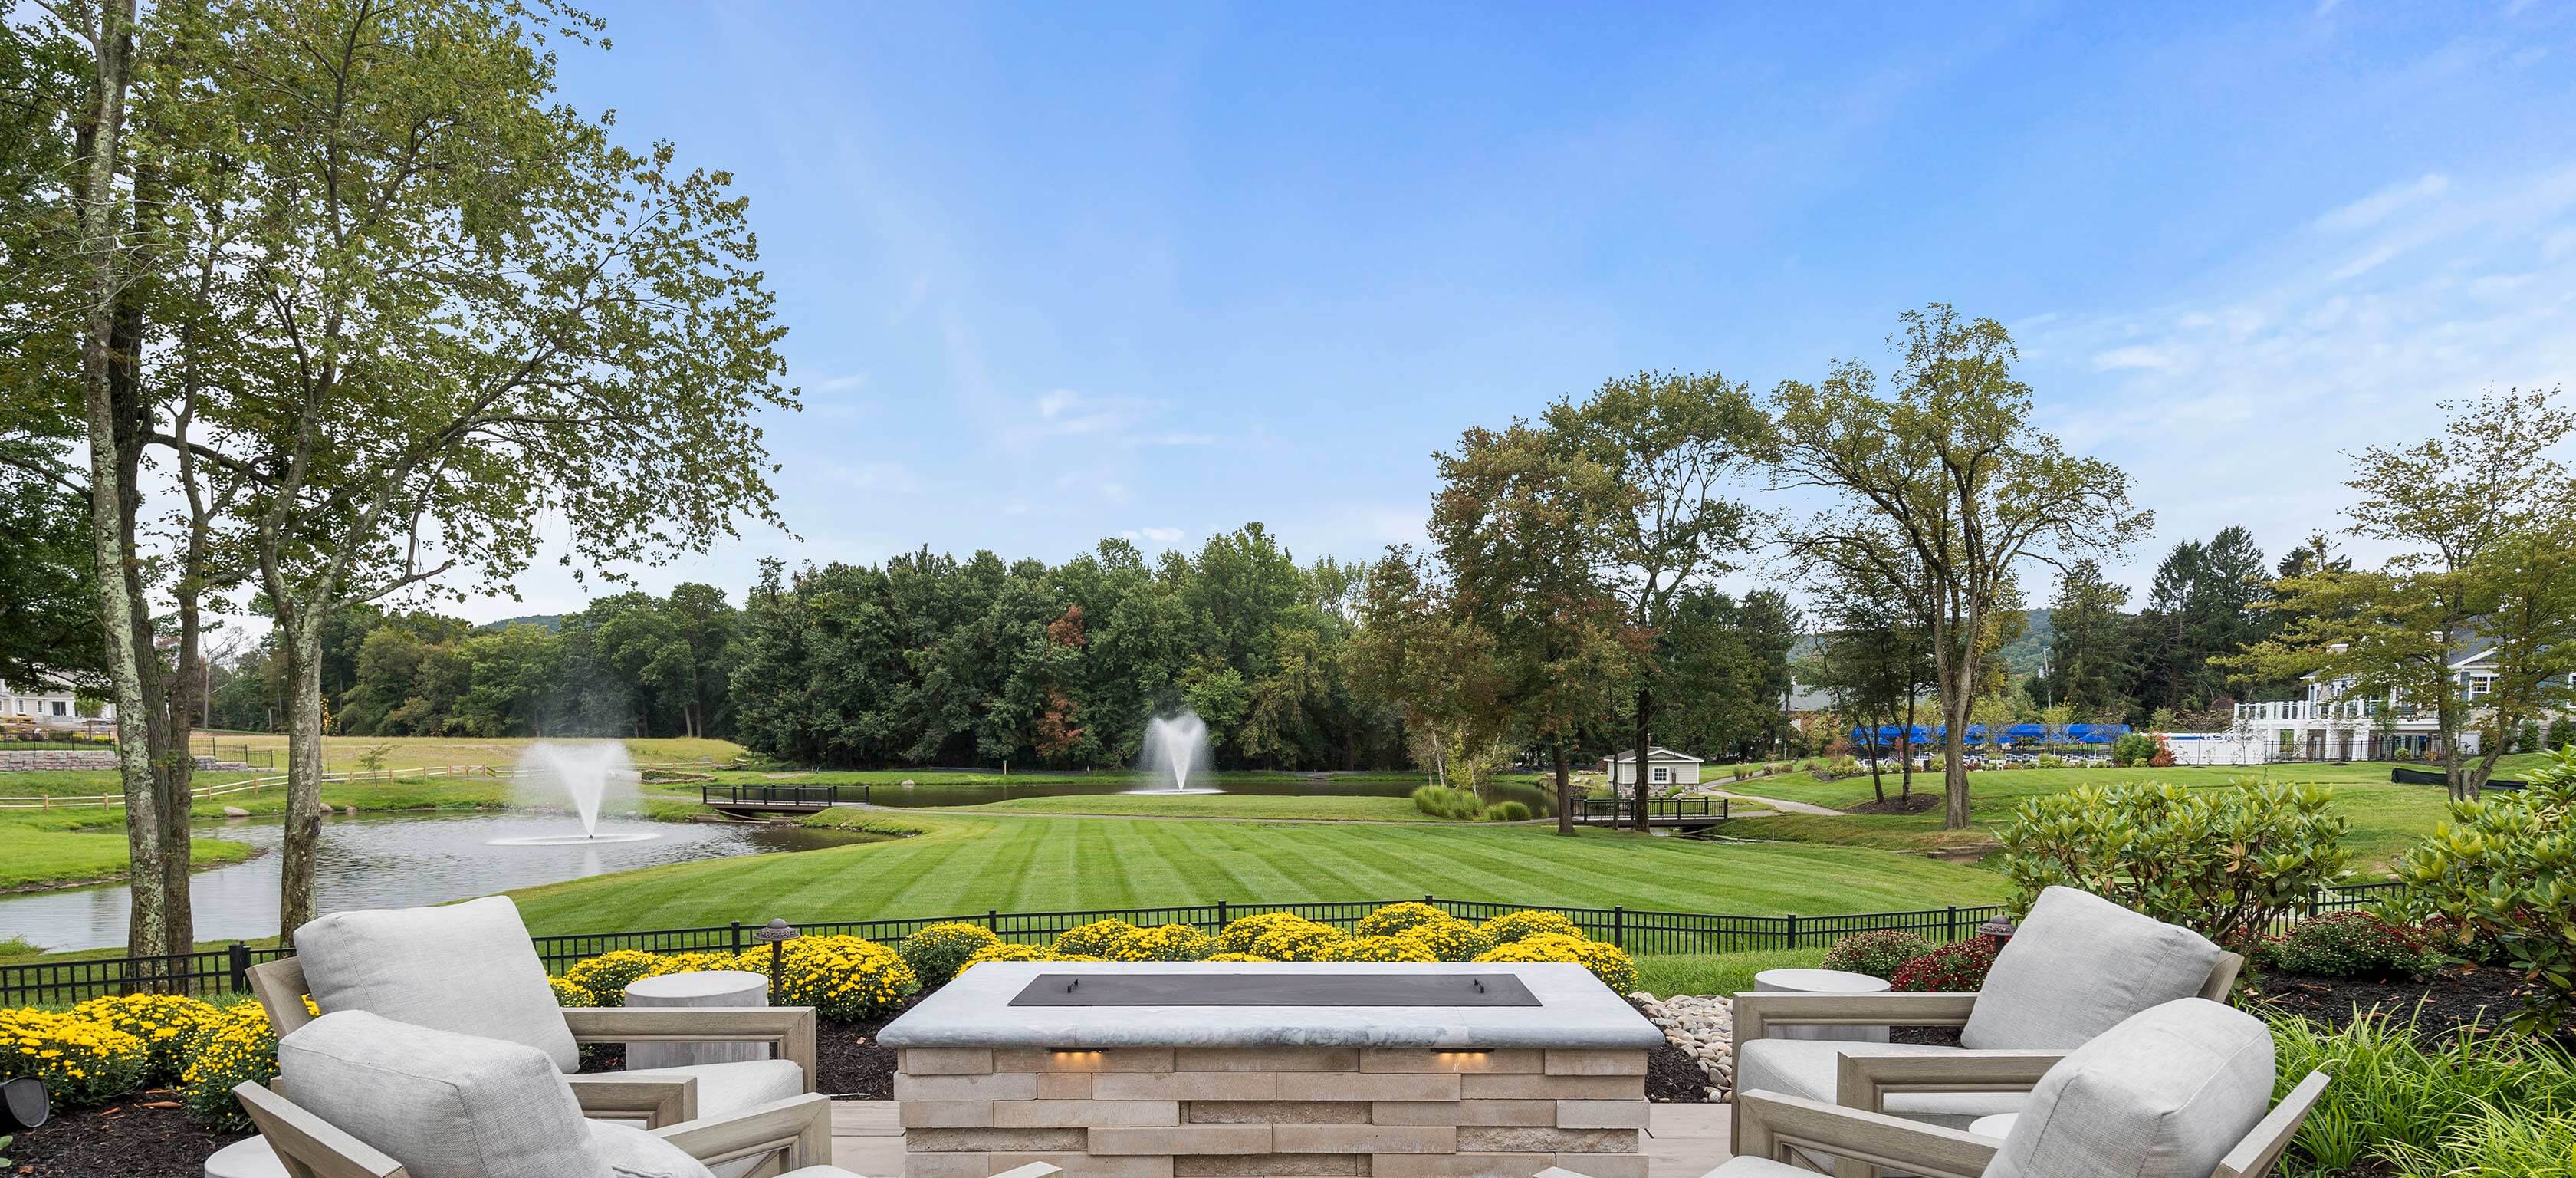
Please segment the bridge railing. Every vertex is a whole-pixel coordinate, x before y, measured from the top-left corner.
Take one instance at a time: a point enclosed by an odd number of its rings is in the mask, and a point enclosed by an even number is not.
[[[734,783],[700,785],[701,803],[711,806],[764,806],[820,807],[868,802],[870,786],[863,784]]]
[[[1729,816],[1728,798],[1691,797],[1648,800],[1646,815],[1651,820],[1704,818],[1722,820]],[[1614,824],[1632,821],[1637,813],[1635,799],[1626,797],[1608,798],[1585,797],[1576,799],[1575,821]]]

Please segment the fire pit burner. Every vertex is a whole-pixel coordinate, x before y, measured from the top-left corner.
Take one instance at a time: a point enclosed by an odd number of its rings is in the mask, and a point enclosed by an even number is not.
[[[1511,973],[1405,973],[1371,974],[1229,973],[1042,973],[1011,999],[1010,1006],[1085,1006],[1482,1007],[1543,1005],[1522,981]]]

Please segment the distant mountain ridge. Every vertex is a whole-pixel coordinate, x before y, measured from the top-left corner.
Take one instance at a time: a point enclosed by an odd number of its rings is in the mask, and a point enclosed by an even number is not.
[[[502,619],[477,626],[477,631],[498,631],[515,624],[527,624],[541,627],[549,632],[560,632],[563,614],[549,614],[547,615],[529,615]]]

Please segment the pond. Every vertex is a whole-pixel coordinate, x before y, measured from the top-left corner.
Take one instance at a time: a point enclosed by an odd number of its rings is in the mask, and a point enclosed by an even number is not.
[[[1105,775],[1099,780],[1033,780],[1027,784],[978,784],[941,782],[936,775],[925,773],[912,785],[874,783],[867,798],[874,805],[905,808],[971,806],[1014,798],[1122,794],[1146,789],[1141,778]],[[1300,779],[1240,780],[1219,777],[1214,786],[1224,794],[1276,796],[1406,797],[1423,783],[1418,780],[1323,777]],[[1490,803],[1516,799],[1529,807],[1533,817],[1551,817],[1555,812],[1552,781],[1529,777],[1507,777],[1488,782],[1485,793]],[[793,785],[797,778],[785,776],[778,784]]]
[[[690,860],[812,849],[870,840],[868,835],[791,826],[601,820],[600,834],[655,834],[649,841],[539,846],[491,846],[491,840],[556,835],[580,828],[565,814],[373,814],[325,819],[316,868],[318,906],[323,912],[432,904],[525,887]],[[262,852],[252,860],[198,873],[191,888],[197,938],[202,941],[262,938],[276,934],[283,830],[274,818],[198,824],[197,835],[250,844]],[[120,946],[126,942],[128,898],[124,885],[0,896],[0,937],[15,935],[55,951]]]

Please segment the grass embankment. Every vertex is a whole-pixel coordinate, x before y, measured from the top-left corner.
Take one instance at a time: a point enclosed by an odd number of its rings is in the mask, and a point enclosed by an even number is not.
[[[1428,822],[1441,821],[1421,811],[1409,798],[1320,795],[1189,794],[1164,796],[1120,794],[1014,797],[970,806],[937,809],[942,813],[1117,816],[1150,816],[1282,820],[1394,822]]]
[[[360,768],[360,761],[381,747],[384,751],[381,767],[395,770],[450,766],[509,767],[539,738],[403,737],[331,736],[323,738],[326,771],[343,772]],[[725,740],[688,738],[628,738],[621,741],[637,762],[708,762],[726,765],[747,754],[741,746]],[[230,760],[247,751],[256,759],[270,759],[283,767],[287,740],[285,734],[219,733],[212,737],[213,749]],[[200,733],[194,744],[195,752],[206,753],[210,738]],[[591,743],[578,738],[553,743]]]
[[[2148,780],[2191,788],[2225,787],[2241,780],[2329,785],[2334,789],[2333,808],[2352,823],[2346,839],[2358,870],[2375,872],[2426,836],[2447,814],[2445,792],[2439,787],[2390,783],[2388,763],[2345,764],[2277,764],[2272,766],[1997,770],[1970,773],[1971,826],[1964,830],[1942,830],[1938,801],[1942,785],[1938,772],[1915,774],[1915,796],[1935,799],[1930,810],[1905,814],[1780,815],[1730,823],[1730,834],[1923,853],[1990,848],[2023,800],[2085,785]],[[1825,782],[1806,774],[1789,774],[1744,785],[1742,792],[1843,809],[1872,801],[1875,796],[1867,774]],[[2531,758],[2509,758],[2500,772],[2510,772]],[[1898,777],[1887,776],[1888,796],[1897,797]]]
[[[1297,824],[1103,818],[988,819],[915,812],[898,819],[927,832],[898,842],[685,864],[531,889],[518,894],[532,927],[564,932],[768,919],[841,919],[1250,901],[1388,900],[1423,895],[1511,902],[1694,911],[1821,914],[1992,902],[2004,889],[1993,873],[1912,857],[1797,844],[1711,844],[1592,831],[1568,840],[1544,828],[1485,824]]]

